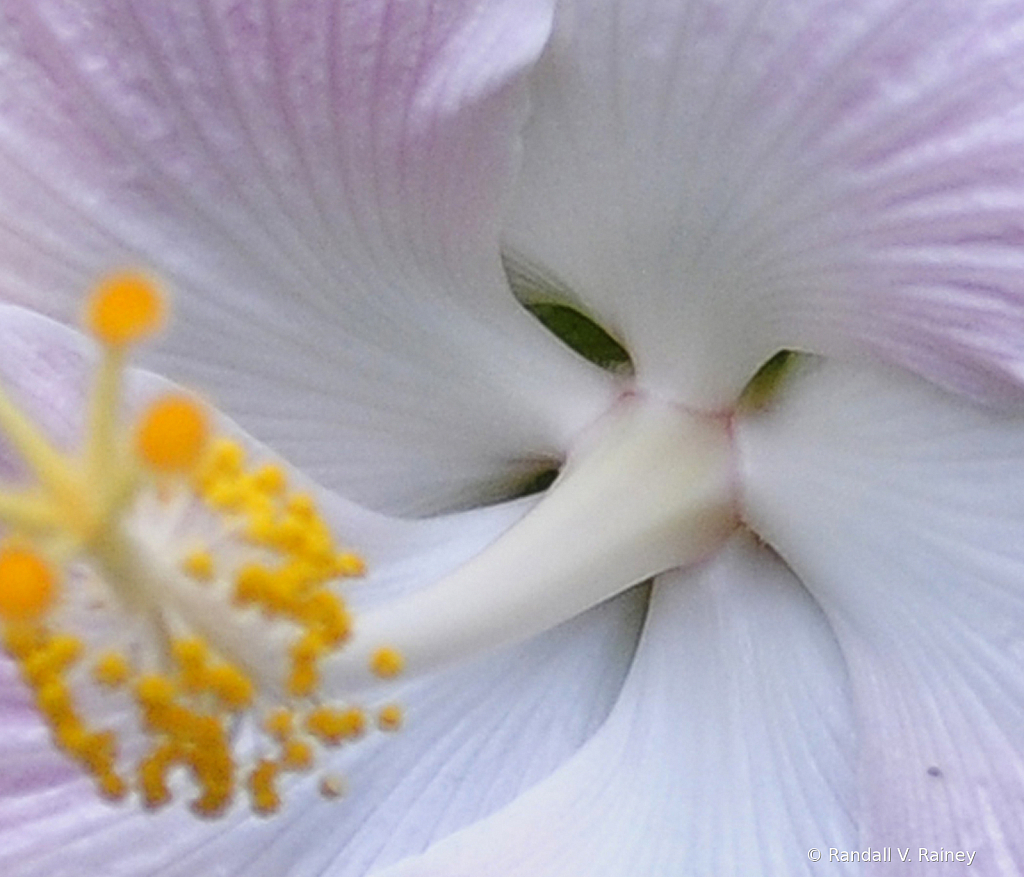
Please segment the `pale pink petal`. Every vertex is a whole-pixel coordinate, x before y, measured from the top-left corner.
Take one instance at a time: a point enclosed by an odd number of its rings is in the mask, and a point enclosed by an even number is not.
[[[524,314],[508,293],[497,250],[498,221],[516,165],[516,135],[526,110],[523,76],[548,34],[551,13],[546,0],[432,2],[428,0],[270,0],[243,2],[84,4],[50,0],[19,0],[4,5],[0,29],[0,295],[69,322],[76,318],[81,298],[100,273],[128,264],[155,270],[176,294],[174,328],[148,361],[160,371],[203,387],[247,428],[323,481],[382,507],[424,509],[476,500],[563,451],[567,439],[603,405],[605,384]]]
[[[782,347],[902,363],[938,383],[996,402],[1024,402],[1024,6],[1016,0],[889,0],[784,2],[780,0],[566,0],[558,9],[554,38],[534,78],[536,111],[525,135],[525,170],[506,240],[511,255],[563,285],[623,341],[633,355],[641,384],[703,407],[730,403],[760,364]]]
[[[919,849],[977,851],[973,867],[948,865],[946,873],[1017,874],[1024,868],[1024,515],[1024,418],[982,410],[900,372],[820,363],[798,375],[773,412],[740,423],[738,433],[747,484],[746,506],[752,526],[780,552],[818,601],[833,625],[849,666],[861,738],[860,777],[865,845],[913,847],[913,864],[900,865],[899,873],[926,875],[939,866],[919,859]]]
[[[718,558],[690,574],[670,574],[656,584],[641,642],[621,696],[604,726],[569,763],[504,810],[386,872],[387,877],[472,877],[495,874],[505,877],[680,877],[841,874],[857,873],[840,864],[814,865],[807,850],[832,846],[856,847],[853,733],[845,671],[831,632],[812,600],[778,560],[748,537],[738,537]]]

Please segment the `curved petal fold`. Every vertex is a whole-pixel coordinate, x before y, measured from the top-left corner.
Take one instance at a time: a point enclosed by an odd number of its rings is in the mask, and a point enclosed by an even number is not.
[[[499,218],[517,162],[517,135],[525,110],[524,70],[536,58],[549,31],[551,12],[546,0],[478,2],[272,0],[268,2],[133,3],[126,7],[19,1],[5,5],[0,28],[0,286],[6,299],[68,321],[78,313],[78,300],[101,274],[127,264],[155,271],[177,295],[175,324],[151,366],[210,391],[245,427],[322,481],[381,508],[421,511],[478,500],[562,449],[568,437],[600,410],[607,388],[600,376],[547,335],[511,298],[501,269],[497,243]]]
[[[867,0],[863,2],[756,0],[639,0],[570,0],[559,5],[553,38],[534,75],[536,111],[525,133],[524,171],[507,235],[509,254],[564,285],[630,350],[641,384],[707,409],[727,405],[769,356],[784,347],[855,359],[880,358],[907,366],[935,382],[992,402],[1024,403],[1024,163],[1024,6],[1011,0],[966,4],[953,0]]]
[[[1008,875],[1024,868],[1021,814],[1024,810],[1024,498],[1024,418],[975,406],[896,370],[855,368],[827,362],[812,364],[794,379],[774,410],[740,423],[737,435],[744,458],[747,518],[787,561],[821,605],[834,628],[849,667],[862,748],[859,769],[864,841],[874,846],[912,847],[913,862],[900,866],[900,873],[925,874],[936,865],[920,858],[919,850],[975,851],[974,871]],[[963,863],[949,866],[949,873],[972,873]]]
[[[741,535],[708,565],[689,573],[674,573],[657,580],[640,645],[621,695],[606,723],[571,761],[505,809],[384,873],[389,877],[501,875],[592,875],[596,877],[811,875],[818,871],[807,856],[808,848],[856,847],[853,733],[845,671],[831,632],[812,600],[772,553]],[[829,865],[831,873],[844,873],[845,865]]]

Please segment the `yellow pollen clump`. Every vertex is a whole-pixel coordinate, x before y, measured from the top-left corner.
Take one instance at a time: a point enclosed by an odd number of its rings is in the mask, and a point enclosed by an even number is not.
[[[284,744],[281,756],[281,764],[282,768],[293,771],[307,771],[314,765],[314,755],[312,747],[304,741],[289,739]]]
[[[208,582],[213,579],[215,572],[215,566],[213,556],[208,550],[195,550],[184,557],[181,566],[183,571],[192,578],[201,582]]]
[[[365,573],[365,563],[362,558],[355,554],[348,552],[337,554],[335,561],[335,569],[338,575],[349,577],[362,577]]]
[[[98,340],[115,347],[133,343],[158,331],[162,325],[164,317],[164,306],[162,297],[152,279],[140,273],[125,272],[109,276],[99,283],[87,305],[85,320],[86,326]]]
[[[196,402],[182,395],[168,395],[152,404],[140,419],[136,435],[136,448],[142,462],[158,473],[177,474],[189,472],[199,463],[206,445],[208,436],[208,426],[206,414]]]
[[[112,688],[118,687],[125,684],[131,676],[131,668],[126,658],[118,652],[105,652],[99,656],[93,667],[93,676],[99,684]]]
[[[276,789],[276,782],[280,768],[275,762],[265,759],[260,761],[250,774],[248,783],[254,811],[262,815],[268,815],[276,811],[280,805],[280,798]]]
[[[326,706],[322,706],[311,710],[306,719],[306,730],[326,746],[336,746],[348,739],[353,739],[362,735],[365,730],[365,714],[357,708],[340,709]]]
[[[390,647],[383,647],[376,650],[373,654],[370,661],[370,669],[379,677],[389,679],[397,676],[404,670],[404,659],[400,652]]]
[[[36,621],[50,609],[56,596],[56,578],[48,563],[32,550],[14,545],[8,545],[0,550],[0,619],[15,623]]]
[[[283,740],[289,737],[294,733],[295,721],[293,712],[285,708],[278,708],[271,712],[264,720],[264,728],[269,735],[280,740]]]

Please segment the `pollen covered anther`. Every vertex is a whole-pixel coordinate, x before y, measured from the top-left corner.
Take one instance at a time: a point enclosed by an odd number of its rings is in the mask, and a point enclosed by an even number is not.
[[[154,283],[142,275],[120,274],[101,281],[86,308],[85,325],[104,347],[90,395],[83,446],[70,453],[54,447],[7,396],[0,392],[0,427],[39,483],[0,492],[0,523],[10,535],[0,546],[0,632],[54,744],[93,778],[97,795],[111,802],[133,795],[147,809],[163,808],[190,787],[189,808],[206,819],[226,813],[241,793],[255,813],[269,815],[279,809],[289,781],[321,765],[326,749],[359,738],[369,728],[364,710],[324,689],[322,664],[347,645],[353,623],[339,589],[342,579],[364,575],[363,559],[337,545],[312,493],[292,488],[281,464],[261,462],[250,468],[240,442],[210,435],[210,418],[202,405],[184,393],[167,394],[150,405],[131,429],[122,422],[123,350],[161,327],[164,302]],[[130,719],[113,730],[103,726],[104,703]]]

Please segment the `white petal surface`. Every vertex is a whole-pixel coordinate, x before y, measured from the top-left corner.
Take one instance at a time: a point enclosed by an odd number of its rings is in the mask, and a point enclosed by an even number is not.
[[[497,254],[497,222],[516,163],[516,136],[525,107],[522,71],[539,53],[551,20],[545,0],[434,2],[430,0],[203,0],[186,3],[79,4],[57,0],[18,0],[4,5],[0,26],[0,282],[4,297],[66,320],[74,320],[82,296],[99,274],[128,263],[156,270],[177,293],[176,324],[150,363],[173,377],[198,383],[246,427],[320,480],[381,507],[421,509],[468,502],[562,450],[569,436],[603,406],[605,383],[525,315],[509,296]]]
[[[405,707],[405,727],[395,735],[375,735],[341,752],[325,766],[343,776],[348,795],[337,803],[321,800],[315,775],[284,789],[285,808],[271,820],[250,815],[245,805],[212,823],[191,816],[184,800],[155,816],[142,811],[136,801],[116,807],[101,803],[88,780],[53,748],[11,661],[0,656],[0,873],[14,877],[191,877],[197,873],[214,877],[309,877],[328,873],[334,877],[362,877],[373,867],[393,862],[498,809],[560,765],[595,731],[612,707],[633,654],[647,597],[641,588],[521,646],[448,672],[386,690],[381,695]],[[336,534],[366,556],[370,575],[351,590],[354,610],[429,584],[481,550],[529,509],[532,499],[420,522],[382,517],[329,494],[322,498]],[[6,343],[0,347],[0,380],[63,441],[73,441],[82,402],[76,382],[85,355],[68,340],[71,331],[14,308],[0,308]],[[167,383],[144,373],[133,382],[142,396]],[[5,478],[18,469],[2,448],[0,458]]]
[[[1020,874],[1024,866],[1024,539],[1024,418],[978,409],[903,373],[822,363],[797,376],[773,412],[738,425],[738,440],[744,456],[748,515],[754,527],[784,556],[829,616],[849,666],[862,742],[860,770],[865,844],[913,847],[914,865],[900,866],[902,874],[931,874],[936,865],[919,861],[919,848],[978,851],[973,867],[946,865],[944,873]]]
[[[631,351],[641,384],[712,409],[730,402],[762,362],[782,347],[849,357],[881,356],[987,400],[1024,402],[1024,55],[1024,6],[1017,0],[808,0],[636,0],[567,0],[558,7],[554,37],[535,74],[537,111],[525,133],[525,169],[507,239],[507,248],[569,288]]]
[[[568,764],[503,811],[386,872],[387,877],[472,877],[495,874],[505,877],[585,875],[592,877],[747,877],[820,873],[806,853],[815,848],[855,846],[853,732],[844,667],[831,634],[819,610],[789,572],[771,553],[740,535],[711,563],[689,574],[670,574],[656,583],[640,646],[621,696],[605,725]],[[829,863],[828,874],[857,873]]]

